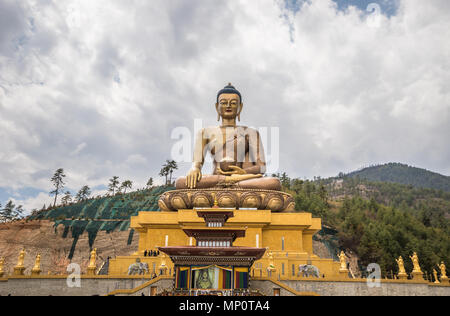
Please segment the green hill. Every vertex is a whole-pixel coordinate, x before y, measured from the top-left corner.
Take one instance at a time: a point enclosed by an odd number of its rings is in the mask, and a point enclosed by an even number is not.
[[[423,169],[410,166],[398,163],[389,163],[387,164],[369,167],[364,169],[352,172],[346,175],[348,177],[364,179],[374,182],[388,182],[409,185],[420,188],[428,188],[450,192],[450,177],[446,176]]]

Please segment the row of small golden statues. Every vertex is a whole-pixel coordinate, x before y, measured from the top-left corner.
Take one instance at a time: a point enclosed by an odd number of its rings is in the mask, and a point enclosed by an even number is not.
[[[423,279],[423,273],[420,266],[418,256],[415,251],[414,253],[410,258],[413,264],[413,269],[412,273],[413,279]],[[407,279],[408,275],[406,272],[404,265],[404,261],[401,256],[396,260],[398,267],[399,271],[398,276],[399,279]],[[437,265],[441,273],[441,281],[447,283],[449,279],[446,274],[446,267],[443,261]],[[438,272],[433,268],[433,274],[435,281],[434,283],[439,284]]]
[[[413,279],[423,279],[423,273],[420,266],[418,256],[416,252],[410,257],[413,264],[413,269],[412,273]],[[25,249],[22,249],[19,255],[17,264],[14,268],[14,275],[24,275],[25,268],[24,264],[25,258]],[[95,275],[95,271],[97,266],[96,262],[97,254],[97,249],[93,249],[91,252],[89,263],[87,270],[87,275]],[[397,277],[401,280],[405,280],[409,277],[404,266],[404,261],[401,256],[396,260],[399,272]],[[340,274],[348,273],[347,262],[345,253],[343,251],[338,255],[340,263]],[[37,276],[41,274],[41,256],[39,253],[36,257],[34,266],[31,271],[31,276]],[[442,283],[447,283],[449,280],[446,273],[446,266],[443,261],[436,266],[439,268],[441,276],[440,278]],[[5,261],[4,258],[0,258],[0,279],[5,275],[4,266]],[[275,266],[273,261],[273,252],[268,252],[269,260],[269,269],[275,270]],[[436,284],[440,283],[436,269],[433,269],[433,273]],[[165,259],[162,265],[165,266]]]
[[[419,257],[415,251],[410,258],[413,264],[412,276],[414,280],[423,280],[423,273],[420,266],[419,261]],[[399,273],[398,274],[398,279],[403,280],[408,279],[408,275],[405,269],[404,265],[404,261],[401,255],[396,261],[398,266]],[[342,251],[338,256],[340,263],[340,273],[344,274],[348,273],[347,262],[345,253]],[[443,261],[437,265],[441,273],[441,282],[446,283],[450,281],[446,274],[446,266]],[[439,284],[438,272],[433,268],[433,274],[435,281],[434,283]]]
[[[19,255],[17,264],[14,268],[14,275],[19,276],[23,275],[26,269],[24,263],[26,254],[25,249],[22,249]],[[92,249],[89,264],[87,270],[87,275],[95,275],[97,254],[97,249]],[[31,271],[31,276],[38,276],[42,273],[41,266],[41,256],[42,255],[38,254],[35,259],[34,265]],[[4,258],[0,258],[0,279],[5,275],[4,266],[5,262]]]

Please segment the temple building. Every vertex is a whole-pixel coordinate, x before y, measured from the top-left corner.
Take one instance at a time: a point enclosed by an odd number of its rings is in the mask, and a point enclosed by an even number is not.
[[[215,290],[248,289],[250,269],[255,261],[261,258],[267,249],[254,247],[237,247],[233,245],[236,239],[245,237],[247,227],[224,226],[228,219],[234,217],[235,210],[217,209],[201,209],[196,210],[199,217],[205,220],[206,226],[201,228],[197,225],[187,226],[182,228],[188,237],[196,240],[196,246],[186,246],[158,247],[161,251],[168,255],[174,264],[175,276],[175,290],[202,289]]]
[[[232,256],[238,261],[246,257],[250,275],[256,277],[269,277],[271,263],[269,252],[273,257],[273,271],[282,279],[295,279],[299,277],[299,266],[310,264],[318,268],[321,274],[331,278],[339,276],[340,264],[330,259],[321,259],[313,253],[313,235],[321,229],[321,219],[313,218],[310,213],[296,212],[273,212],[269,210],[262,210],[218,208],[209,208],[183,209],[176,212],[142,212],[137,216],[132,218],[131,225],[139,234],[139,250],[131,256],[111,259],[109,271],[110,275],[126,275],[130,265],[136,262],[137,258],[148,264],[150,274],[173,274],[179,268],[183,269],[195,265],[207,265],[232,266]],[[144,256],[145,253],[159,253],[159,257]],[[166,260],[165,254],[169,255],[172,260]],[[212,220],[220,216],[223,220]],[[261,255],[261,248],[267,253]],[[237,251],[241,246],[244,251]]]

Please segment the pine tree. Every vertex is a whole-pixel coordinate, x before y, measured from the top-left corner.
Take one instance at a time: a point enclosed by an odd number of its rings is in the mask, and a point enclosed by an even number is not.
[[[66,191],[64,196],[61,200],[64,206],[65,206],[72,202],[72,197],[70,191]]]
[[[150,177],[146,185],[147,185],[148,189],[149,188],[153,186],[153,179],[154,178]]]
[[[127,180],[123,182],[122,181],[121,188],[122,189],[124,190],[124,194],[126,194],[126,190],[129,189],[133,188],[132,187],[132,181],[128,180]]]
[[[290,184],[291,180],[288,176],[286,172],[283,172],[280,178],[280,179],[282,186],[288,189],[290,189]]]
[[[162,169],[161,169],[159,174],[161,177],[165,177],[165,184],[167,187],[168,183],[168,180],[169,170],[167,165],[163,165]]]
[[[2,210],[1,215],[1,219],[3,223],[8,222],[14,219],[14,216],[15,204],[10,200],[5,206]]]
[[[116,190],[120,189],[119,188],[119,183],[120,183],[118,179],[120,178],[118,176],[114,176],[110,179],[109,180],[109,186],[108,192],[112,192],[113,195],[115,195]]]
[[[62,168],[58,168],[55,173],[51,179],[51,181],[55,187],[55,190],[51,191],[50,194],[55,194],[55,197],[53,207],[57,206],[56,205],[57,198],[59,193],[63,190],[65,183],[63,182],[63,178],[66,177]]]
[[[20,205],[18,207],[17,206],[13,212],[13,217],[14,221],[16,219],[22,219],[23,217],[24,209],[23,211],[23,207],[24,206]]]
[[[79,202],[87,200],[91,194],[91,190],[90,190],[89,186],[85,185],[86,186],[83,186],[77,194],[76,197],[77,202]]]
[[[171,186],[172,182],[172,175],[174,171],[178,169],[178,165],[177,165],[176,161],[172,160],[166,160],[166,166],[168,170],[169,176],[169,183]]]

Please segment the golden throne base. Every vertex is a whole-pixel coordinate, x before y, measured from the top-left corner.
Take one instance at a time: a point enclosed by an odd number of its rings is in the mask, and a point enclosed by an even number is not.
[[[295,202],[293,197],[286,193],[279,191],[255,189],[241,189],[219,188],[212,188],[210,189],[190,189],[169,191],[162,194],[158,202],[159,207],[163,211],[177,211],[183,209],[206,208],[214,207],[216,201],[219,208],[253,209],[262,210],[270,210],[274,212],[295,211]]]

